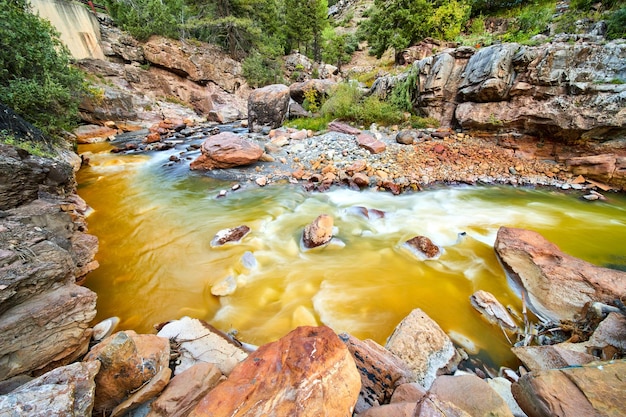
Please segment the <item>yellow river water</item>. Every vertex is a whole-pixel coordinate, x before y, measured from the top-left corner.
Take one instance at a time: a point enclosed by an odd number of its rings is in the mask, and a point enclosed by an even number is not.
[[[106,152],[108,145],[85,145],[79,151],[89,153],[92,165],[79,171],[79,193],[95,211],[88,217],[89,231],[99,237],[100,247],[97,257],[101,267],[89,275],[86,285],[98,293],[98,320],[113,316],[121,317],[121,328],[151,333],[155,324],[184,316],[200,318],[225,331],[237,330],[239,340],[258,345],[277,339],[299,325],[326,324],[338,332],[348,332],[361,339],[370,338],[383,344],[396,325],[414,308],[421,308],[447,332],[456,343],[498,365],[514,364],[509,342],[500,329],[487,323],[470,305],[469,296],[480,289],[494,293],[501,303],[520,314],[522,301],[510,286],[492,248],[500,225],[536,230],[570,254],[600,265],[626,267],[626,197],[610,193],[608,202],[582,202],[579,194],[505,187],[479,187],[447,188],[397,196],[382,192],[335,190],[325,193],[306,194],[298,185],[285,184],[262,188],[255,186],[232,192],[225,198],[215,198],[221,189],[229,189],[234,182],[216,180],[188,170],[186,164],[167,166],[167,153],[148,156],[117,155]],[[337,230],[336,237],[345,243],[303,253],[299,242],[303,227],[323,213],[333,216]],[[400,246],[415,235],[425,235],[444,248],[439,260],[418,260]],[[209,243],[219,230],[246,224],[252,231],[240,244],[214,248]],[[211,287],[230,275],[235,278],[239,288],[230,296],[218,297],[211,295]],[[368,220],[349,210],[357,205],[385,211],[383,219]],[[251,252],[258,265],[251,267],[242,262],[245,252]]]

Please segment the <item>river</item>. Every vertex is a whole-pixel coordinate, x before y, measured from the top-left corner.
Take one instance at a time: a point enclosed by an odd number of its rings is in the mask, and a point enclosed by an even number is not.
[[[421,308],[443,328],[457,344],[496,366],[516,364],[502,330],[487,323],[469,304],[469,295],[478,290],[487,290],[519,316],[522,309],[521,300],[512,288],[492,249],[498,228],[503,225],[536,230],[569,254],[603,266],[626,268],[626,196],[609,193],[607,202],[580,200],[580,192],[565,193],[552,190],[508,187],[449,187],[397,196],[382,192],[335,189],[325,193],[307,193],[298,185],[284,183],[263,188],[244,184],[239,191],[230,190],[234,182],[213,179],[188,169],[188,164],[168,164],[168,152],[145,155],[110,154],[108,144],[82,145],[80,151],[89,153],[92,165],[78,172],[79,193],[94,210],[88,218],[89,231],[101,240],[97,258],[101,267],[89,274],[86,285],[98,294],[98,320],[113,316],[121,317],[121,328],[154,333],[154,324],[186,316],[204,319],[223,331],[236,331],[238,339],[255,345],[275,340],[299,325],[325,324],[337,331],[383,343],[398,323],[414,308]],[[339,243],[304,253],[299,244],[303,227],[325,212],[334,218]],[[419,260],[401,246],[415,235],[426,235],[444,250],[437,260]],[[246,224],[252,231],[241,243],[215,248],[209,244],[219,230]],[[211,294],[211,287],[230,276],[238,283],[233,295],[218,297]],[[353,209],[359,206],[385,211],[384,218],[366,219]],[[222,189],[229,190],[225,198],[216,198]]]

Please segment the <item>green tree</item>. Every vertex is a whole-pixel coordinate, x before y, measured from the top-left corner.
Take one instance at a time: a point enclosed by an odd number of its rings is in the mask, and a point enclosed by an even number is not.
[[[105,0],[108,9],[115,22],[123,29],[127,31],[134,37],[140,40],[145,40],[152,35],[160,35],[172,38],[177,38],[181,36],[181,26],[187,20],[188,12],[183,0]]]
[[[58,34],[50,23],[32,14],[30,7],[25,0],[0,0],[0,98],[3,103],[48,134],[57,136],[63,130],[71,128],[78,120],[78,103],[81,96],[86,90],[82,73],[70,65],[71,59],[69,52],[59,39]]]
[[[429,19],[433,11],[433,5],[426,0],[375,0],[368,19],[362,25],[361,32],[369,43],[371,53],[380,58],[387,49],[391,47],[398,51],[404,49],[429,35],[430,31],[430,23]]]
[[[349,62],[350,58],[350,54],[348,52],[348,35],[344,34],[338,34],[332,27],[327,27],[323,32],[322,36],[323,40],[323,50],[322,57],[325,62],[335,65],[340,69],[342,64]]]
[[[286,52],[290,52],[294,48],[305,52],[316,61],[320,62],[322,58],[322,36],[324,29],[329,25],[327,16],[328,10],[328,5],[327,0],[285,0],[285,16]]]

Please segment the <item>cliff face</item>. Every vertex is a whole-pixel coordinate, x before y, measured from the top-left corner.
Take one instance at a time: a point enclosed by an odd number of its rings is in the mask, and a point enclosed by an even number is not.
[[[514,132],[541,137],[560,138],[571,141],[580,139],[602,142],[615,139],[622,140],[626,138],[626,44],[615,41],[606,43],[586,42],[560,42],[531,47],[517,44],[500,44],[478,49],[467,47],[445,50],[440,53],[414,62],[412,70],[418,72],[415,100],[417,109],[425,115],[437,119],[444,126],[498,133]],[[385,94],[384,89],[396,84],[404,75],[391,80],[380,81],[372,87],[379,93]]]
[[[0,340],[0,381],[19,374],[44,371],[50,366],[68,363],[86,352],[92,332],[88,325],[95,316],[96,293],[76,284],[88,273],[99,265],[94,259],[98,244],[97,238],[87,234],[84,216],[88,206],[75,193],[74,171],[67,162],[34,156],[19,148],[0,144],[0,332],[3,336]],[[2,112],[3,116],[10,112],[6,107]],[[0,119],[0,126],[4,125],[4,119]]]

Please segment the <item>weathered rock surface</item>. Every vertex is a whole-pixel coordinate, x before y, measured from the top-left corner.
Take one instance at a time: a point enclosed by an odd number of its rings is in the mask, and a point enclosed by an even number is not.
[[[437,324],[420,309],[415,309],[398,325],[388,340],[385,347],[406,363],[413,372],[410,382],[418,382],[424,389],[428,390],[438,374],[448,372],[455,368],[458,363],[457,353],[450,339]]]
[[[247,352],[222,332],[205,322],[187,317],[183,317],[179,320],[173,321],[166,324],[158,331],[158,336],[169,339],[177,344],[178,363],[173,374],[177,375],[198,363],[206,362],[216,364],[224,375],[229,375],[235,366],[248,356]]]
[[[495,247],[496,253],[511,276],[525,293],[527,302],[537,315],[556,321],[561,320],[573,320],[581,311],[585,303],[596,301],[610,303],[626,294],[626,273],[624,272],[596,266],[564,253],[556,246],[537,233],[529,230],[501,227],[498,232]]]
[[[235,414],[239,416],[286,416],[303,417],[307,416],[347,417],[351,416],[360,391],[360,377],[350,353],[347,348],[329,327],[299,327],[276,342],[266,344],[253,353],[230,374],[229,378],[208,393],[190,415],[194,417],[207,416],[231,416]]]
[[[369,134],[362,133],[357,136],[356,140],[360,147],[367,149],[371,154],[377,154],[385,151],[386,147],[385,143],[375,138]]]
[[[289,86],[290,94],[291,98],[301,105],[305,99],[305,93],[309,91],[314,91],[317,99],[321,101],[327,98],[336,84],[335,82],[330,80],[313,79],[302,82],[294,83]]]
[[[528,373],[521,377],[512,387],[513,395],[523,410],[529,417],[568,416],[623,416],[625,407],[626,378],[622,377],[626,374],[626,359],[608,362],[599,362],[583,366]]]
[[[387,404],[380,406],[376,406],[368,409],[363,412],[358,414],[358,417],[413,417],[415,410],[416,406],[416,402],[408,403],[410,402],[405,402],[401,403]]]
[[[483,380],[474,375],[461,375],[457,376],[443,375],[437,378],[433,383],[428,393],[436,395],[439,399],[453,404],[466,412],[473,417],[488,417],[492,416],[513,417],[513,415],[503,398],[496,392]]]
[[[202,398],[222,380],[223,376],[218,367],[214,364],[199,362],[173,378],[162,393],[150,406],[150,411],[146,417],[185,417],[197,404]]]
[[[302,240],[304,247],[309,249],[321,246],[326,244],[333,238],[333,228],[334,222],[332,216],[325,214],[319,216],[311,223],[306,226],[303,231]]]
[[[347,124],[336,121],[333,121],[328,124],[328,129],[332,131],[353,135],[359,135],[362,131],[358,129],[351,126]]]
[[[470,296],[470,301],[473,307],[490,322],[509,329],[513,329],[517,328],[516,323],[507,310],[495,297],[492,293],[480,290]]]
[[[169,367],[170,353],[170,347],[168,339],[153,335],[139,335],[132,331],[121,331],[107,338],[98,344],[85,356],[84,361],[97,361],[101,362],[101,368],[96,377],[96,397],[94,407],[94,413],[113,417],[123,415],[128,411],[159,394],[165,387],[170,379],[171,371]]]
[[[390,403],[405,402],[411,402],[416,403],[427,394],[427,391],[417,383],[405,383],[396,387],[393,393],[391,398]]]
[[[390,402],[391,397],[397,387],[408,381],[412,375],[412,371],[392,353],[370,339],[362,341],[350,335],[343,333],[338,336],[347,346],[353,357],[361,377],[361,390],[354,412],[360,414],[369,408]]]
[[[534,346],[516,347],[512,348],[513,353],[518,357],[528,370],[533,371],[538,371],[562,368],[570,366],[576,366],[586,364],[598,359],[587,353],[574,351],[566,348],[557,344],[557,345]]]
[[[229,168],[239,166],[248,165],[257,162],[263,154],[263,149],[257,145],[238,135],[230,132],[224,132],[210,137],[203,142],[201,149],[202,154],[189,165],[192,170],[205,170]]]
[[[89,324],[95,315],[95,293],[74,283],[98,264],[93,259],[97,246],[97,239],[84,233],[86,229],[83,217],[87,207],[83,200],[74,194],[75,184],[72,167],[66,163],[46,158],[33,157],[26,152],[6,145],[0,145],[0,201],[5,205],[0,208],[5,210],[0,221],[0,331],[3,336],[0,340],[0,381],[27,372],[42,373],[55,366],[67,364],[86,352],[91,334]]]
[[[289,87],[281,84],[275,84],[254,90],[248,97],[248,127],[250,131],[254,131],[256,125],[259,127],[268,126],[272,128],[276,128],[280,127],[286,118],[288,112],[290,97]]]
[[[473,416],[450,402],[440,399],[434,394],[429,393],[417,403],[415,410],[414,417],[473,417]]]
[[[106,141],[108,138],[117,134],[117,130],[110,128],[106,126],[94,125],[82,125],[72,131],[76,137],[77,144],[84,144],[102,142]]]
[[[94,401],[95,386],[94,379],[100,368],[100,362],[90,362],[76,363],[55,369],[41,376],[22,385],[6,395],[0,396],[0,416],[26,416],[39,417],[58,416],[91,417]]]

